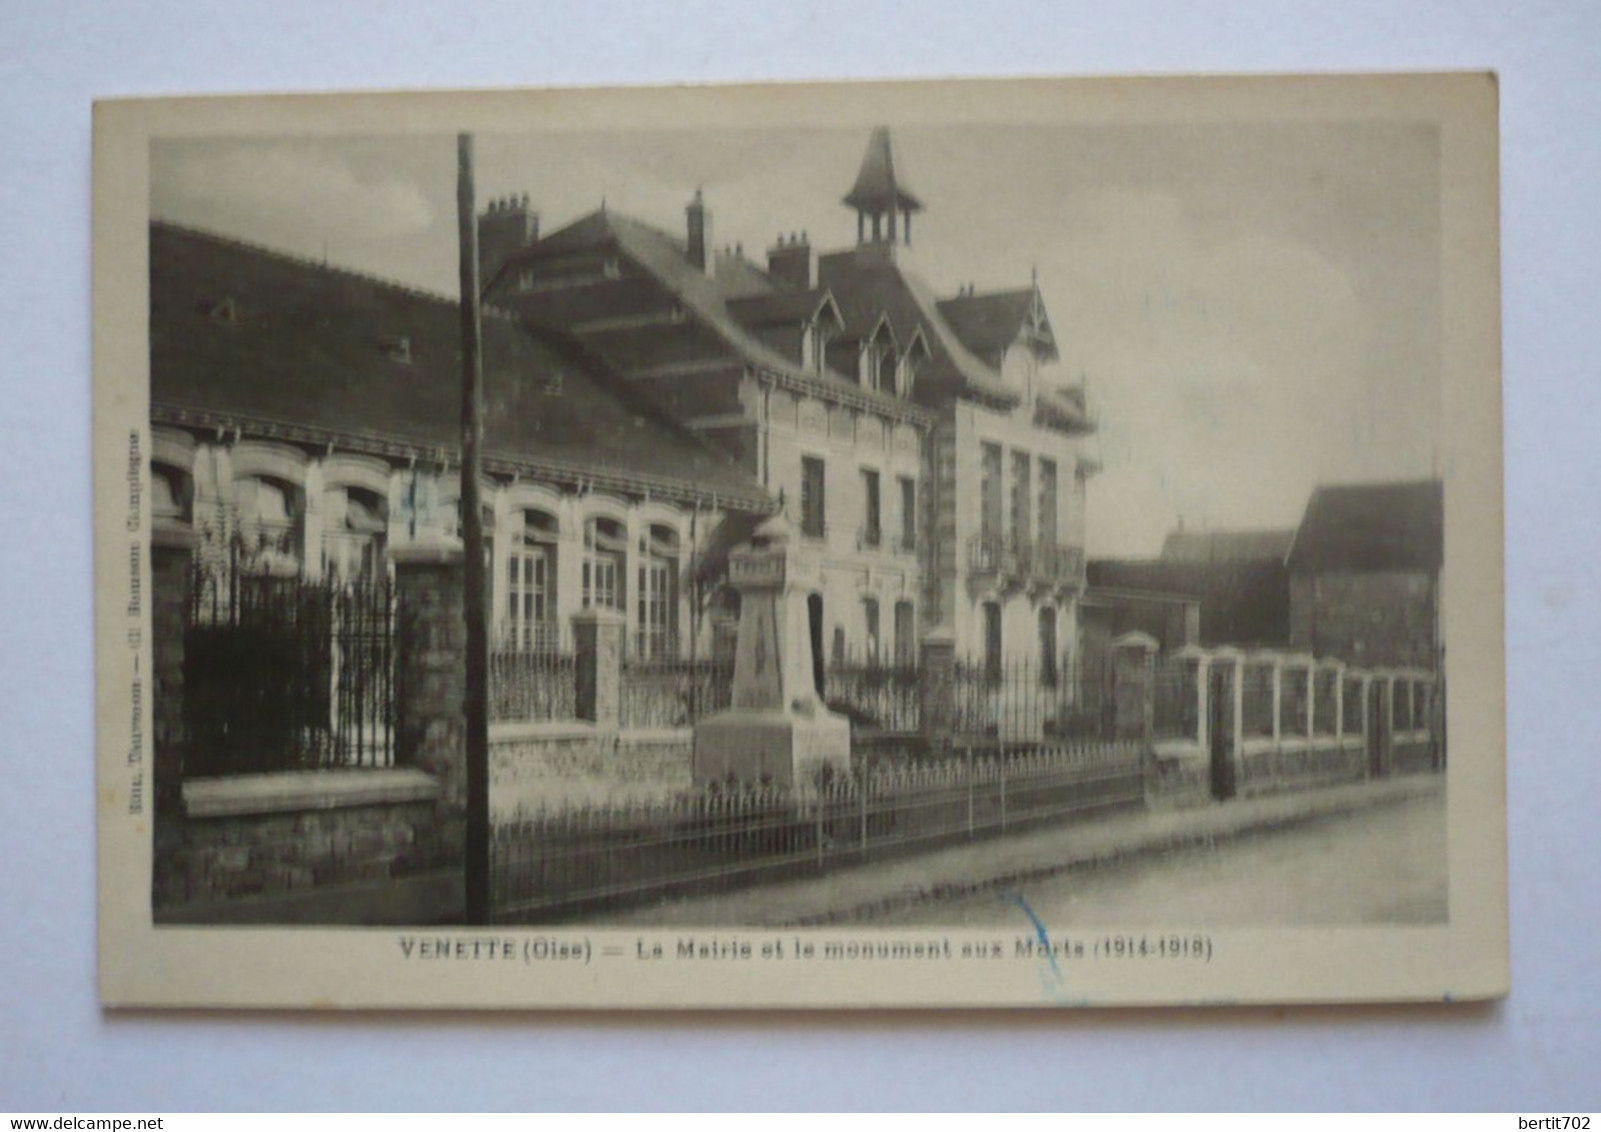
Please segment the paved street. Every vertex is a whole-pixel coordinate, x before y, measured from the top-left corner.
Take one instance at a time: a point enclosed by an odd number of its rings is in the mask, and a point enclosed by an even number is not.
[[[1445,920],[1447,909],[1445,810],[1443,790],[1371,808],[1322,818],[1270,832],[1246,835],[1213,848],[1193,847],[1168,855],[1101,867],[1078,869],[1007,888],[945,900],[928,900],[900,907],[865,921],[872,924],[1015,925],[1020,915],[1015,900],[1020,893],[1039,917],[1053,926],[1170,924],[1231,926],[1435,923]]]

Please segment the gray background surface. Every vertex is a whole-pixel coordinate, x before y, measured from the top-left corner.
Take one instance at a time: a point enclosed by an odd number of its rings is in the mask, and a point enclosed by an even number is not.
[[[1239,2],[899,3],[385,3],[380,0],[217,5],[154,0],[140,4],[0,6],[0,327],[0,518],[0,1108],[42,1112],[301,1108],[966,1108],[1471,1108],[1542,1112],[1601,1108],[1601,974],[1596,967],[1600,864],[1596,551],[1601,267],[1596,187],[1601,177],[1601,6],[1584,3]],[[1513,998],[1498,1006],[1457,1008],[817,1016],[357,1015],[102,1014],[95,1001],[89,482],[89,101],[120,94],[858,77],[1453,68],[1487,68],[1501,72]]]

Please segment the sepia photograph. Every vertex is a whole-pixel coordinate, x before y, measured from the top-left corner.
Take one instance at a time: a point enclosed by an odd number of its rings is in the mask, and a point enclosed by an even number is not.
[[[97,466],[101,665],[102,993],[111,1004],[560,1005],[977,1005],[1483,997],[1506,991],[1495,92],[1485,75],[1306,79],[908,84],[104,103],[96,116]]]

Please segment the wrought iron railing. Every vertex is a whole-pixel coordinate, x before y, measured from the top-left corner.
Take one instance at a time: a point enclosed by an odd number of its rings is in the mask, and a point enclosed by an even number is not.
[[[1022,756],[988,755],[970,748],[936,764],[865,766],[791,790],[768,787],[711,787],[655,803],[598,806],[526,813],[496,827],[492,841],[492,903],[499,922],[545,922],[591,907],[642,902],[668,895],[714,891],[831,868],[1079,815],[1140,806],[1144,798],[1143,765],[1139,743],[1061,743]]]
[[[576,659],[571,653],[559,653],[553,649],[531,650],[501,648],[491,652],[489,659],[489,717],[492,722],[552,722],[576,719]]]
[[[183,697],[186,738],[184,775],[209,776],[322,768],[389,766],[394,762],[396,611],[393,589],[386,579],[352,582],[230,572],[194,568],[186,611]]]
[[[904,657],[896,663],[865,654],[853,656],[836,656],[826,665],[824,697],[830,708],[848,715],[857,727],[875,731],[914,732],[921,727],[921,694],[920,671],[910,657]]]
[[[728,708],[731,703],[733,663],[731,658],[712,659],[654,660],[637,659],[626,662],[621,670],[620,723],[623,728],[660,729],[688,727],[705,717]]]

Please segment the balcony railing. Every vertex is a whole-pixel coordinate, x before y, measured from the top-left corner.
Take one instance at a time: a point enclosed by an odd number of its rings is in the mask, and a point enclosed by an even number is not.
[[[973,575],[994,575],[1002,586],[1045,585],[1078,585],[1083,579],[1084,557],[1082,548],[1053,542],[1019,539],[1011,537],[979,534],[969,539],[968,568]]]

